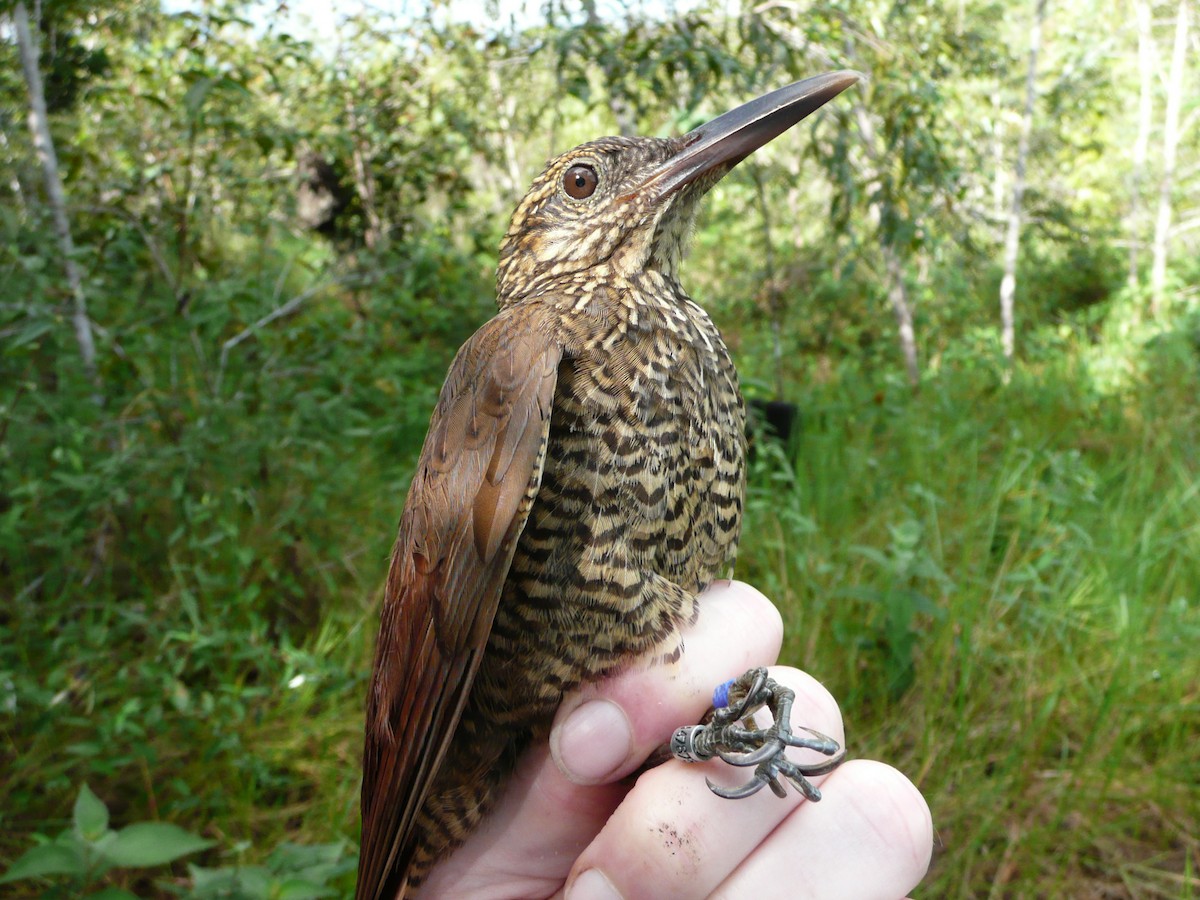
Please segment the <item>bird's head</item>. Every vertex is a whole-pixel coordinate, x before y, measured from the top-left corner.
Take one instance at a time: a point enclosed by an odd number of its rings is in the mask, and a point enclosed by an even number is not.
[[[501,246],[497,277],[499,302],[504,307],[534,292],[548,281],[606,264],[617,275],[631,276],[651,268],[674,278],[702,195],[738,162],[806,117],[859,79],[858,73],[844,71],[817,76],[783,87],[732,110],[678,138],[603,138],[580,146],[550,161],[517,208]]]

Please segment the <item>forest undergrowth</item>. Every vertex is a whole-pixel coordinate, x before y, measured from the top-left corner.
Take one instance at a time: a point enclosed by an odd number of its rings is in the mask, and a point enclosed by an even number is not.
[[[831,5],[691,3],[540,3],[538,20],[452,16],[453,3],[415,2],[393,17],[369,5],[340,16],[334,35],[293,36],[280,5],[227,0],[15,3],[0,9],[0,887],[5,897],[299,898],[350,895],[356,861],[364,699],[389,551],[431,408],[455,349],[494,312],[496,252],[511,211],[548,156],[604,134],[678,135],[750,98],[815,73],[850,67],[869,77],[740,165],[708,194],[681,281],[724,332],[749,397],[795,403],[798,422],[788,443],[757,442],[737,574],[772,597],[785,618],[784,660],[814,673],[842,703],[851,755],[888,761],[909,775],[928,799],[937,833],[925,897],[1195,898],[1200,891],[1200,292],[1195,83],[1191,0],[1035,5],[969,0],[952,5],[856,0]],[[1015,285],[1012,358],[1003,355],[1000,285]]]
[[[1200,828],[1200,766],[1193,751],[1200,710],[1194,655],[1200,631],[1195,585],[1200,584],[1200,349],[1195,331],[1184,328],[1145,341],[1118,385],[1094,377],[1087,331],[1057,339],[1043,361],[1012,370],[945,359],[914,394],[895,374],[807,362],[791,383],[801,414],[792,445],[762,444],[752,471],[738,576],[759,586],[781,607],[787,628],[784,658],[821,678],[843,703],[852,754],[890,761],[911,775],[931,803],[937,835],[930,896],[1187,896],[1193,889]],[[11,492],[2,527],[6,583],[23,586],[3,614],[7,639],[0,656],[6,777],[0,785],[0,858],[16,859],[35,838],[65,829],[83,783],[108,805],[113,822],[169,820],[213,842],[194,862],[213,868],[261,863],[270,849],[291,843],[333,845],[324,879],[344,890],[355,845],[363,700],[387,554],[436,382],[471,315],[487,315],[466,289],[463,310],[426,335],[420,367],[395,355],[402,320],[359,317],[330,301],[259,349],[259,364],[216,398],[173,366],[135,376],[120,414],[67,405],[32,383],[11,408],[23,441],[8,443],[8,466],[27,474]],[[166,876],[108,872],[116,885],[143,891]],[[271,369],[272,341],[286,342],[294,369]]]

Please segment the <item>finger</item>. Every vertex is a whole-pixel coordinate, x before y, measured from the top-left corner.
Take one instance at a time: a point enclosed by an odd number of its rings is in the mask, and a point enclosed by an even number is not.
[[[526,752],[497,804],[462,847],[432,870],[422,888],[421,897],[457,897],[484,900],[495,898],[550,896],[563,882],[574,861],[629,788],[622,783],[583,787],[570,782],[555,764],[544,741]]]
[[[728,788],[745,782],[754,770],[738,769],[717,760],[706,764],[689,765],[674,761],[643,774],[600,833],[577,860],[567,890],[568,900],[581,900],[586,897],[617,896],[632,900],[669,896],[675,898],[704,897],[724,881],[761,842],[804,801],[799,793],[790,787],[785,798],[777,798],[769,789],[740,800],[726,800],[711,793],[705,778]],[[820,730],[842,743],[843,729],[838,706],[827,690],[805,673],[784,666],[770,669],[773,678],[797,692],[791,721]],[[804,764],[827,759],[816,752],[788,749],[789,758]]]
[[[567,776],[579,784],[606,783],[631,773],[680,726],[695,723],[712,705],[713,688],[753,667],[770,665],[777,659],[782,639],[782,619],[772,603],[754,588],[741,582],[718,582],[699,597],[699,620],[683,633],[684,653],[678,663],[670,665],[636,666],[615,677],[584,688],[565,700],[557,715],[549,743],[555,758]]]
[[[785,820],[720,886],[713,896],[730,900],[743,897],[818,900],[847,897],[888,900],[904,897],[926,875],[932,851],[932,823],[929,809],[920,793],[904,775],[884,763],[855,759],[828,776],[822,788],[824,796],[820,803],[802,805]]]
[[[761,593],[742,583],[721,582],[700,595],[698,620],[683,632],[684,652],[676,664],[635,665],[617,676],[583,688],[563,701],[552,731],[551,744],[561,762],[556,763],[545,743],[528,750],[494,810],[461,849],[431,872],[422,893],[487,897],[489,889],[504,884],[498,896],[545,896],[562,884],[578,854],[589,844],[630,788],[619,780],[633,771],[679,726],[697,721],[710,705],[713,687],[751,667],[773,663],[780,649],[783,626],[778,612]]]

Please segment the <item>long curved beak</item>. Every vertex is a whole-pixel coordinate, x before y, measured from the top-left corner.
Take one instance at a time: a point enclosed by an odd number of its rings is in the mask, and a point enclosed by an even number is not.
[[[681,138],[681,150],[648,175],[629,196],[648,191],[661,200],[689,183],[721,166],[727,171],[754,151],[795,125],[863,77],[850,69],[816,76],[785,86],[746,103],[698,127]]]

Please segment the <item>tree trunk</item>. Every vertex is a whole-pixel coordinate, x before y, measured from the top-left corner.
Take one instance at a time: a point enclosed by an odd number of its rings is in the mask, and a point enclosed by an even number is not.
[[[1137,121],[1137,133],[1132,153],[1132,163],[1130,177],[1130,207],[1128,233],[1129,248],[1128,281],[1130,288],[1136,288],[1139,278],[1138,253],[1142,238],[1143,213],[1142,192],[1148,153],[1149,136],[1152,124],[1153,106],[1153,49],[1151,29],[1151,10],[1148,0],[1135,0],[1134,9],[1138,38],[1137,56],[1140,87]]]
[[[888,281],[888,298],[898,325],[898,337],[910,385],[915,389],[919,385],[920,373],[911,306],[904,277],[903,261],[891,241],[891,235],[883,233],[881,228],[880,240]],[[863,145],[873,170],[867,181],[878,182],[881,176],[880,155],[876,144],[874,127],[862,100],[856,98],[854,102],[854,115]],[[870,205],[872,218],[879,223],[886,221],[882,201],[875,200]],[[878,196],[878,192],[868,187],[869,193]]]
[[[9,183],[9,188],[16,200],[22,212],[27,212],[26,191],[21,182],[21,175],[19,162],[9,143],[7,136],[2,125],[0,125],[0,149],[12,167],[12,174]]]
[[[996,223],[1002,219],[1004,206],[1006,173],[1004,162],[1004,146],[1003,109],[1001,101],[1001,84],[998,82],[991,96],[992,116],[993,120],[991,148],[994,169],[992,183],[992,213]]]
[[[784,324],[783,320],[786,312],[778,283],[773,246],[773,231],[769,208],[765,193],[765,186],[760,165],[750,165],[749,169],[755,184],[757,204],[759,208],[762,237],[763,281],[766,288],[773,342],[773,362],[776,400],[784,400],[784,377],[782,335]]]
[[[368,248],[374,250],[380,245],[384,232],[382,219],[379,214],[376,199],[376,187],[370,164],[366,139],[363,135],[361,123],[358,115],[355,96],[351,92],[347,73],[343,73],[344,103],[351,135],[355,187],[364,212],[365,222],[364,240]]]
[[[1004,262],[1004,272],[1000,289],[1003,352],[1007,360],[1013,360],[1015,346],[1014,303],[1016,284],[1016,269],[1019,247],[1021,225],[1022,203],[1025,186],[1026,163],[1036,94],[1037,59],[1040,47],[1042,25],[1045,12],[1046,0],[1037,0],[1033,22],[1030,33],[1030,52],[1026,83],[1026,96],[1016,160],[1012,198],[1005,243]]]
[[[638,132],[635,112],[631,107],[621,85],[624,68],[619,66],[611,53],[605,53],[602,59],[596,61],[600,67],[605,79],[605,92],[608,98],[608,104],[616,122],[619,136],[635,136]],[[609,33],[611,29],[600,17],[597,10],[595,0],[583,0],[583,5],[589,26],[593,27],[603,34]]]
[[[514,137],[513,117],[515,110],[515,97],[506,96],[499,72],[499,66],[507,61],[489,62],[487,66],[489,85],[497,113],[498,137],[502,145],[504,157],[504,165],[502,170],[507,182],[505,186],[506,201],[516,202],[524,186],[524,181],[519,163]]]
[[[1151,313],[1156,319],[1163,312],[1167,264],[1172,214],[1171,196],[1173,192],[1179,132],[1179,122],[1186,54],[1189,12],[1187,0],[1180,0],[1177,13],[1174,45],[1168,82],[1163,141],[1163,164],[1154,237],[1151,283]]]
[[[912,313],[905,282],[902,262],[894,247],[886,242],[881,246],[889,276],[888,296],[897,322],[899,339],[904,359],[909,382],[914,388],[918,386],[920,375]]]
[[[38,52],[24,2],[17,2],[13,10],[13,18],[30,101],[29,125],[35,149],[42,166],[48,200],[51,207],[58,245],[73,302],[72,321],[84,368],[89,380],[99,388],[95,357],[95,346],[79,269],[76,260],[67,212],[66,202],[49,125],[42,80],[38,66]]]

